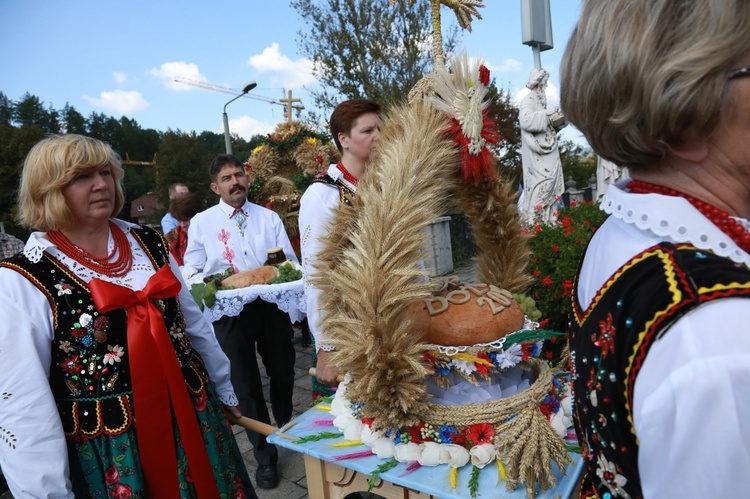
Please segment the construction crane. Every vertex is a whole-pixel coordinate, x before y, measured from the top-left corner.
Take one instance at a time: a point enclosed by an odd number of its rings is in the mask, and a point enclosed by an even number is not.
[[[242,91],[230,88],[219,86],[204,82],[181,77],[175,77],[174,82],[188,85],[209,90],[216,91],[233,95],[241,95]],[[245,93],[243,97],[279,105],[284,105],[277,100],[267,97],[255,94]]]
[[[284,116],[289,124],[292,122],[292,113],[294,109],[299,110],[305,109],[300,99],[292,97],[292,90],[288,90],[288,96],[286,90],[282,90],[283,97],[277,100],[267,97],[240,91],[235,89],[219,86],[196,80],[180,77],[174,79],[175,82],[193,86],[205,89],[253,99],[273,104],[284,106]],[[294,104],[299,102],[301,104]]]

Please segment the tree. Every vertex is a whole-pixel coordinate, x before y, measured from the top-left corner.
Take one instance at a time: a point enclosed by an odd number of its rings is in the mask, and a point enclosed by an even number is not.
[[[2,92],[0,92],[0,125],[10,125],[13,119],[14,103]]]
[[[494,78],[488,87],[487,99],[491,100],[488,109],[489,116],[495,124],[497,130],[501,137],[497,145],[493,147],[493,151],[498,159],[499,169],[503,174],[513,185],[517,185],[522,177],[522,163],[520,151],[520,137],[519,114],[518,108],[513,102],[509,91],[504,91],[497,88]]]
[[[3,180],[0,184],[0,219],[3,223],[6,231],[15,235],[21,239],[25,240],[29,233],[26,229],[20,227],[16,219],[17,214],[16,205],[19,182],[24,160],[31,147],[44,137],[44,131],[36,125],[27,125],[20,127],[15,127],[5,124],[0,124],[0,176]]]
[[[67,103],[60,113],[61,123],[61,128],[64,133],[85,134],[86,132],[86,120],[84,116]]]
[[[21,126],[26,125],[32,125],[41,128],[44,132],[53,133],[59,132],[59,124],[57,118],[57,113],[54,109],[50,107],[50,111],[46,110],[39,98],[26,92],[20,101],[16,102],[13,112],[13,121]]]
[[[208,150],[201,138],[193,132],[189,133],[169,130],[161,135],[161,142],[157,156],[157,165],[156,194],[165,207],[164,212],[166,212],[168,204],[168,187],[173,183],[178,182],[185,183],[189,188],[191,192],[196,192],[205,200],[211,200],[210,205],[217,199],[209,188],[210,181],[208,171],[211,160],[215,157],[216,151]]]
[[[317,108],[330,112],[342,99],[367,98],[383,104],[404,101],[412,87],[427,73],[432,70],[432,53],[425,51],[431,38],[430,5],[428,0],[400,1],[391,7],[388,0],[293,0],[291,4],[304,20],[308,28],[307,32],[300,30],[298,42],[302,53],[312,59],[316,74],[324,87],[322,91],[311,91]],[[446,40],[446,52],[455,46],[457,31],[454,26]]]
[[[596,174],[596,158],[592,151],[584,147],[569,140],[559,141],[558,149],[560,153],[565,182],[571,177],[576,183],[576,187],[580,189],[589,186],[590,178]]]

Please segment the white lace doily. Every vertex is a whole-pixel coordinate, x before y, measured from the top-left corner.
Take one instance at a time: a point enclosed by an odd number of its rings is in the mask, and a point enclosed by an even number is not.
[[[306,300],[304,292],[303,279],[279,284],[256,285],[235,289],[217,291],[215,305],[206,310],[209,319],[212,323],[224,316],[238,316],[245,304],[249,303],[259,298],[265,301],[274,303],[283,311],[289,314],[292,323],[300,321],[306,316]]]

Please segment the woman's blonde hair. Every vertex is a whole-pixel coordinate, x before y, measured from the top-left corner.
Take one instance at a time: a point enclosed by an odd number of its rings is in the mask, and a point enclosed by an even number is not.
[[[728,72],[739,57],[750,49],[750,3],[746,0],[585,0],[581,10],[581,16],[570,38],[561,63],[561,106],[564,114],[585,136],[593,149],[604,158],[634,170],[646,168],[666,157],[672,148],[707,135],[715,130],[720,120]]]
[[[66,203],[61,191],[73,181],[78,174],[106,166],[110,166],[112,176],[115,182],[115,196],[113,210],[110,216],[116,216],[120,211],[124,203],[124,192],[123,185],[124,173],[120,158],[107,143],[85,136],[69,134],[65,135],[52,135],[38,142],[29,152],[24,162],[18,198],[18,220],[24,226],[42,231],[66,229],[74,224],[73,216]]]

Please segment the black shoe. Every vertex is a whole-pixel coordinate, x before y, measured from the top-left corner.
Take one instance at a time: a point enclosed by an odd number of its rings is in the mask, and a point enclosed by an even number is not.
[[[276,465],[259,465],[255,475],[257,485],[259,488],[266,489],[275,488],[279,482],[279,478]]]

